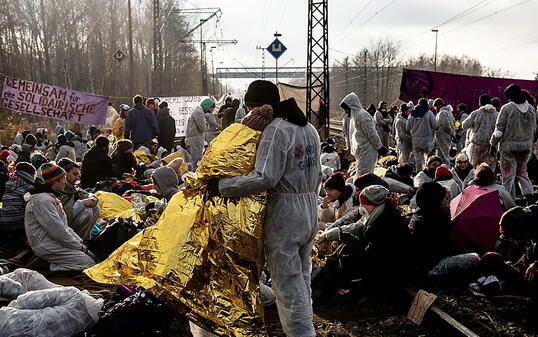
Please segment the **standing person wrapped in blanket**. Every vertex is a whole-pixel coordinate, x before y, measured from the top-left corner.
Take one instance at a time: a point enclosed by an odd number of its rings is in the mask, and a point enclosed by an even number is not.
[[[308,123],[307,119],[293,98],[277,103],[280,99],[278,89],[274,84],[268,81],[257,80],[251,83],[245,95],[246,104],[248,109],[272,102],[274,120],[264,130],[257,152],[254,172],[245,175],[213,181],[208,187],[212,191],[225,197],[243,197],[270,190],[264,226],[265,250],[275,293],[278,312],[286,336],[299,336],[304,337],[315,336],[310,284],[311,262],[310,254],[318,226],[316,211],[318,190],[321,182],[320,151],[320,141],[316,129]]]

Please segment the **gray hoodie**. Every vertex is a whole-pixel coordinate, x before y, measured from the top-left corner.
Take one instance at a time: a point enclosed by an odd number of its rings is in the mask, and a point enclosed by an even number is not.
[[[174,194],[178,192],[178,179],[177,175],[173,169],[169,167],[164,166],[158,168],[153,172],[152,177],[162,193],[167,202],[171,199]]]

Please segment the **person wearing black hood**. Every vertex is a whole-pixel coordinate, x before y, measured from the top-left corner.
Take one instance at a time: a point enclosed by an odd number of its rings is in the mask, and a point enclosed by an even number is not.
[[[414,264],[422,276],[426,276],[427,272],[433,268],[442,258],[456,254],[455,246],[451,239],[452,229],[452,225],[449,212],[443,208],[442,204],[446,196],[447,190],[442,186],[435,182],[426,182],[417,190],[416,199],[418,209],[412,216],[409,227],[411,233],[414,250]]]
[[[175,121],[174,118],[170,116],[170,111],[168,108],[168,102],[162,102],[159,104],[159,108],[157,112],[157,119],[158,125],[160,132],[158,137],[159,145],[164,148],[169,152],[171,152],[173,147],[176,131]]]
[[[319,186],[322,178],[320,163],[320,140],[316,129],[311,125],[293,98],[280,102],[279,91],[275,84],[264,80],[258,80],[251,83],[245,95],[245,102],[248,109],[270,103],[273,109],[273,120],[263,131],[256,155],[255,169],[246,175],[223,179],[212,182],[208,188],[225,197],[244,197],[268,190],[269,194],[264,226],[265,248],[268,266],[271,271],[272,284],[277,297],[277,307],[284,332],[289,336],[298,336],[311,337],[315,336],[310,286],[311,260],[310,256],[313,243],[318,227],[316,207]]]
[[[500,154],[500,164],[503,184],[513,197],[516,198],[516,176],[522,193],[528,201],[532,200],[534,195],[533,186],[528,176],[527,169],[527,163],[531,157],[533,142],[536,130],[536,109],[527,100],[520,87],[516,84],[512,84],[505,89],[504,93],[509,102],[502,107],[497,118],[495,129],[490,141],[491,146],[490,153],[495,154],[498,145]]]
[[[424,168],[424,163],[434,147],[434,132],[437,128],[437,122],[434,114],[429,108],[427,100],[423,98],[418,101],[418,104],[412,112],[408,120],[406,127],[412,138],[412,143],[415,161],[415,167],[418,172]]]

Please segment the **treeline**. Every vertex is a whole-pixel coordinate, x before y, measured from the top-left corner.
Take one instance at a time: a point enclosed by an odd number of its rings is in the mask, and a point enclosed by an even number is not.
[[[169,9],[174,5],[181,6],[176,0],[161,0],[161,12],[162,22],[166,21],[162,28],[162,71],[158,73],[153,70],[153,0],[132,0],[133,55],[129,55],[128,0],[0,0],[0,73],[10,76],[108,96],[121,97],[131,97],[135,94],[171,96],[202,95],[199,53],[192,44],[179,43],[178,39],[189,30],[188,18]],[[6,141],[6,133],[11,134],[23,125],[31,130],[36,125],[56,125],[54,121],[24,115],[20,115],[0,109],[0,136]],[[127,54],[127,58],[121,63],[112,57],[117,49]],[[134,62],[132,90],[129,81],[129,56]],[[115,106],[121,103],[131,103],[129,99],[112,99]]]
[[[385,100],[390,104],[398,100],[402,72],[403,68],[434,71],[434,55],[423,54],[417,57],[405,58],[402,54],[402,47],[396,42],[390,39],[380,39],[370,42],[369,46],[356,53],[355,55],[346,57],[336,61],[333,65],[331,75],[331,110],[336,111],[342,97],[353,91],[358,94],[365,108],[372,103],[377,105],[378,101]],[[464,55],[460,56],[448,55],[438,55],[437,62],[437,71],[459,74],[477,76],[510,77],[511,73],[500,69],[493,69],[483,66],[479,60]]]

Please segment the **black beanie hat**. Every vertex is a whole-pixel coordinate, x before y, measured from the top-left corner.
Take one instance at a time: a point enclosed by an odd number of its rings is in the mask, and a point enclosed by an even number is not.
[[[333,174],[325,181],[324,186],[326,188],[331,188],[341,192],[344,192],[345,186],[345,180],[342,172],[337,172]]]
[[[265,104],[272,104],[280,102],[280,97],[278,87],[273,83],[269,81],[263,80],[257,80],[250,83],[250,84],[244,97],[245,103],[248,106],[253,107],[257,107],[261,106]]]
[[[480,106],[484,106],[492,103],[491,100],[490,96],[486,94],[484,94],[479,97],[479,102]]]
[[[523,95],[522,96],[522,91],[520,86],[516,84],[511,84],[504,90],[504,94],[507,99],[514,102],[518,104],[521,104],[525,102],[525,99]]]
[[[436,209],[440,208],[444,199],[446,195],[447,191],[443,186],[436,182],[428,182],[421,185],[417,191],[416,198],[417,206],[422,209]]]
[[[104,136],[98,136],[95,141],[95,145],[100,148],[103,148],[108,147],[110,142],[108,138]]]
[[[366,173],[356,178],[354,182],[354,185],[361,190],[369,186],[374,185],[380,185],[388,189],[389,188],[388,183],[376,175],[372,173]]]

